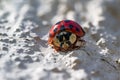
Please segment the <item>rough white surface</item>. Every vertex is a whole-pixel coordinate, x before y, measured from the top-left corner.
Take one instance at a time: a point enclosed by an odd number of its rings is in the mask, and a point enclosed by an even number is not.
[[[0,0],[0,80],[120,80],[120,0]],[[77,21],[83,27],[86,32],[85,39],[87,43],[85,47],[78,50],[70,51],[66,53],[61,52],[55,53],[46,43],[48,36],[48,32],[51,26],[57,22],[63,19],[71,19]],[[41,38],[42,40],[38,39]]]

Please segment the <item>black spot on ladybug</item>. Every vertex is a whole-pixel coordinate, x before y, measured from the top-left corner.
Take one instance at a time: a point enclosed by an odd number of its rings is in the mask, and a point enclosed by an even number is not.
[[[66,30],[65,29],[64,25],[62,25],[60,29],[62,31]]]
[[[64,35],[67,41],[68,39],[69,41],[69,38],[71,34],[70,32],[66,32],[68,33]]]
[[[66,21],[66,23],[71,21],[69,20],[64,20],[65,23]]]
[[[77,32],[81,32],[80,31],[77,27],[76,30]]]
[[[61,43],[63,40],[63,35],[58,35],[56,36]]]
[[[61,23],[61,21],[60,21],[55,24],[56,25],[57,25]]]
[[[69,28],[72,29],[74,27],[71,25],[69,25]]]
[[[55,28],[54,31],[55,34],[57,32],[57,28]]]

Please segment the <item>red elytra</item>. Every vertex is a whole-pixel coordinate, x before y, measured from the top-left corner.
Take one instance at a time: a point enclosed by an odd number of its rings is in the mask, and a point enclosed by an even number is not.
[[[49,32],[49,36],[48,43],[51,44],[53,39],[54,38],[56,34],[60,33],[62,31],[67,31],[71,32],[75,34],[79,37],[83,37],[85,34],[85,32],[79,24],[74,21],[70,20],[63,20],[61,21],[60,21],[54,25],[52,27]]]

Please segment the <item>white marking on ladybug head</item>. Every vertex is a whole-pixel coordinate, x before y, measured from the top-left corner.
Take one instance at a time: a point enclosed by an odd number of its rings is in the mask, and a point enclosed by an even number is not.
[[[67,34],[67,32],[63,31],[64,32],[60,32],[59,35]]]
[[[59,47],[61,43],[59,41],[56,37],[53,39],[53,44],[58,47]]]
[[[72,43],[70,44],[74,44],[77,38],[77,36],[76,35],[72,33],[69,39],[69,41]]]

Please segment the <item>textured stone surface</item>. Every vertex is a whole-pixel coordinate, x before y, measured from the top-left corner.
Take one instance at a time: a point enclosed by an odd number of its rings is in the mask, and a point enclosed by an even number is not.
[[[120,24],[120,7],[119,9],[120,1],[118,0],[0,0],[0,79],[3,80],[120,80]],[[71,19],[76,21],[81,24],[86,32],[85,39],[87,43],[85,47],[78,50],[70,51],[66,53],[61,52],[55,53],[46,43],[48,36],[48,32],[51,26],[62,19]]]

